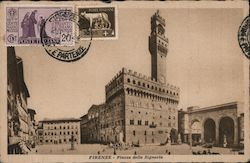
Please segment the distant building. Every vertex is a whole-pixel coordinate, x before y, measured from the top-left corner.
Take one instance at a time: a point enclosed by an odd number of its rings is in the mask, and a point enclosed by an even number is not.
[[[176,133],[178,125],[177,117],[178,115],[177,108],[179,101],[180,93],[180,89],[173,85],[167,84],[166,71],[166,59],[168,52],[168,41],[165,30],[165,19],[160,16],[158,10],[151,18],[151,33],[149,37],[149,49],[151,56],[151,77],[148,77],[139,73],[123,68],[105,87],[106,99],[105,104],[99,105],[94,105],[89,109],[88,116],[88,123],[89,130],[87,130],[87,142],[120,142],[132,144],[156,144],[165,143],[171,137],[171,133]]]
[[[88,116],[87,114],[79,118],[81,119],[80,124],[81,141],[81,144],[89,142],[88,141],[88,132],[89,134],[88,129]]]
[[[72,138],[73,136],[73,141],[78,144],[80,143],[80,119],[71,118],[67,119],[66,118],[64,119],[58,119],[44,120],[39,122],[40,124],[38,128],[38,132],[39,138],[40,143],[47,144],[65,144],[70,143],[72,142]],[[42,133],[42,138],[41,136]],[[42,130],[41,128],[42,126]],[[42,139],[42,143],[41,141]]]
[[[179,130],[182,136],[183,142],[187,142],[189,143],[191,139],[193,144],[198,142],[205,143],[212,143],[216,146],[222,146],[226,143],[226,147],[231,147],[239,144],[244,142],[244,115],[242,111],[242,107],[241,103],[237,102],[230,102],[232,103],[227,103],[219,105],[202,108],[196,107],[190,107],[185,111],[179,111]]]
[[[43,131],[43,123],[39,121],[38,123],[37,130],[37,139],[38,143],[37,144],[41,145],[39,144],[43,144],[44,140]]]
[[[16,56],[14,47],[7,47],[7,81],[8,79],[7,86],[7,101],[8,107],[7,111],[8,129],[8,154],[21,154],[29,152],[29,149],[25,146],[29,145],[29,119],[27,103],[27,98],[30,97],[29,92],[25,83],[23,71],[23,62],[21,58]]]
[[[29,143],[32,147],[36,147],[35,146],[37,143],[37,125],[35,120],[35,116],[36,112],[34,109],[30,109],[29,107],[28,112],[28,118],[29,134]]]

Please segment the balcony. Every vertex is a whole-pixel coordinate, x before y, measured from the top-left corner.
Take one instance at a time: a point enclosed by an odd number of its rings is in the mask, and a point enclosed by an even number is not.
[[[149,127],[152,128],[156,128],[158,126],[155,124],[150,124]]]

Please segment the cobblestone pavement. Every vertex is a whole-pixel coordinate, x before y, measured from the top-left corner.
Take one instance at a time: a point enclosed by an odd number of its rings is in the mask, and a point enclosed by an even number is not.
[[[178,145],[169,145],[169,144],[164,146],[154,145],[147,145],[140,147],[135,147],[125,150],[115,150],[111,148],[106,145],[96,144],[81,144],[75,145],[75,149],[71,151],[71,145],[69,144],[58,144],[54,145],[39,145],[34,149],[32,150],[32,154],[78,154],[95,155],[99,154],[104,155],[110,154],[125,155],[135,155],[133,154],[142,155],[150,154],[155,155],[165,155],[170,153],[172,155],[191,155],[193,151],[197,152],[198,151],[209,150],[207,149],[199,146],[190,148],[191,147],[186,144]],[[228,148],[226,148],[214,147],[209,151],[224,154],[235,154]]]

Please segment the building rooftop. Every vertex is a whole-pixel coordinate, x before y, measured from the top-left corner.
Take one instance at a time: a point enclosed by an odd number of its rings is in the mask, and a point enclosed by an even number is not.
[[[44,118],[46,119],[40,121],[40,122],[45,123],[52,123],[67,122],[76,122],[81,120],[78,118],[66,118],[52,119],[48,119]]]
[[[133,76],[147,81],[152,83],[157,84],[164,86],[168,87],[166,88],[174,89],[178,91],[180,90],[180,88],[174,85],[167,83],[165,84],[167,85],[163,85],[158,81],[155,80],[157,79],[150,77],[147,76],[132,70],[125,68],[121,68],[123,69],[119,71],[110,81],[105,87],[108,87],[116,78],[122,74],[125,74]]]
[[[212,106],[206,107],[201,108],[196,106],[192,107],[188,107],[187,112],[187,113],[191,113],[205,111],[209,111],[214,109],[218,110],[216,109],[223,108],[227,108],[228,110],[228,107],[233,106],[238,104],[238,102],[234,101],[235,102],[226,103]]]

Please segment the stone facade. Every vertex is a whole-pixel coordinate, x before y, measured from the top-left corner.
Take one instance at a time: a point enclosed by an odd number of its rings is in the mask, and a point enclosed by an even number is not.
[[[30,97],[28,89],[25,83],[23,69],[23,62],[21,58],[16,56],[14,47],[8,47],[7,50],[8,57],[7,58],[7,80],[8,78],[7,87],[7,106],[8,134],[8,154],[20,154],[27,153],[30,151],[27,147],[31,146],[30,142],[34,141],[33,140],[33,135],[31,135],[33,128],[30,128],[31,121],[29,111],[28,113],[27,99]]]
[[[39,145],[43,144],[43,140],[44,142],[43,137],[44,139],[43,134],[43,123],[42,122],[38,122],[37,131],[37,137],[38,143]]]
[[[177,119],[178,117],[177,106],[179,102],[180,92],[179,88],[173,85],[166,83],[166,58],[168,51],[168,40],[165,35],[165,20],[160,16],[158,10],[151,18],[151,33],[149,39],[149,50],[151,54],[151,73],[152,77],[148,77],[134,71],[123,68],[105,87],[106,99],[105,104],[99,105],[93,105],[89,110],[88,114],[89,120],[88,125],[89,129],[85,131],[90,135],[87,142],[93,141],[100,142],[120,142],[132,144],[156,144],[165,143],[169,137],[171,130],[173,129],[177,130]]]
[[[38,138],[43,141],[39,143],[46,144],[64,144],[71,143],[72,141],[72,136],[75,143],[80,144],[80,119],[77,119],[72,118],[68,119],[62,119],[46,120],[40,121],[40,123],[42,127],[42,132],[40,127],[39,125],[39,136],[42,133],[42,137]]]
[[[35,146],[37,143],[37,125],[35,119],[36,111],[34,109],[28,108],[28,120],[29,136],[29,145],[30,143],[32,147],[36,147]]]
[[[184,142],[190,142],[191,134],[193,143],[199,142],[204,143],[213,143],[214,145],[221,146],[226,142],[227,146],[237,145],[244,140],[244,127],[243,125],[244,119],[243,113],[240,112],[242,106],[238,101],[209,107],[204,108],[189,107],[186,112],[184,111],[178,113],[180,118],[178,123],[185,127],[181,131],[182,137]]]
[[[81,117],[80,118],[81,122],[80,120],[80,126],[81,140],[81,144],[89,142],[88,141],[88,135],[89,137],[88,133],[90,133],[86,131],[88,131],[88,116],[87,114]]]

